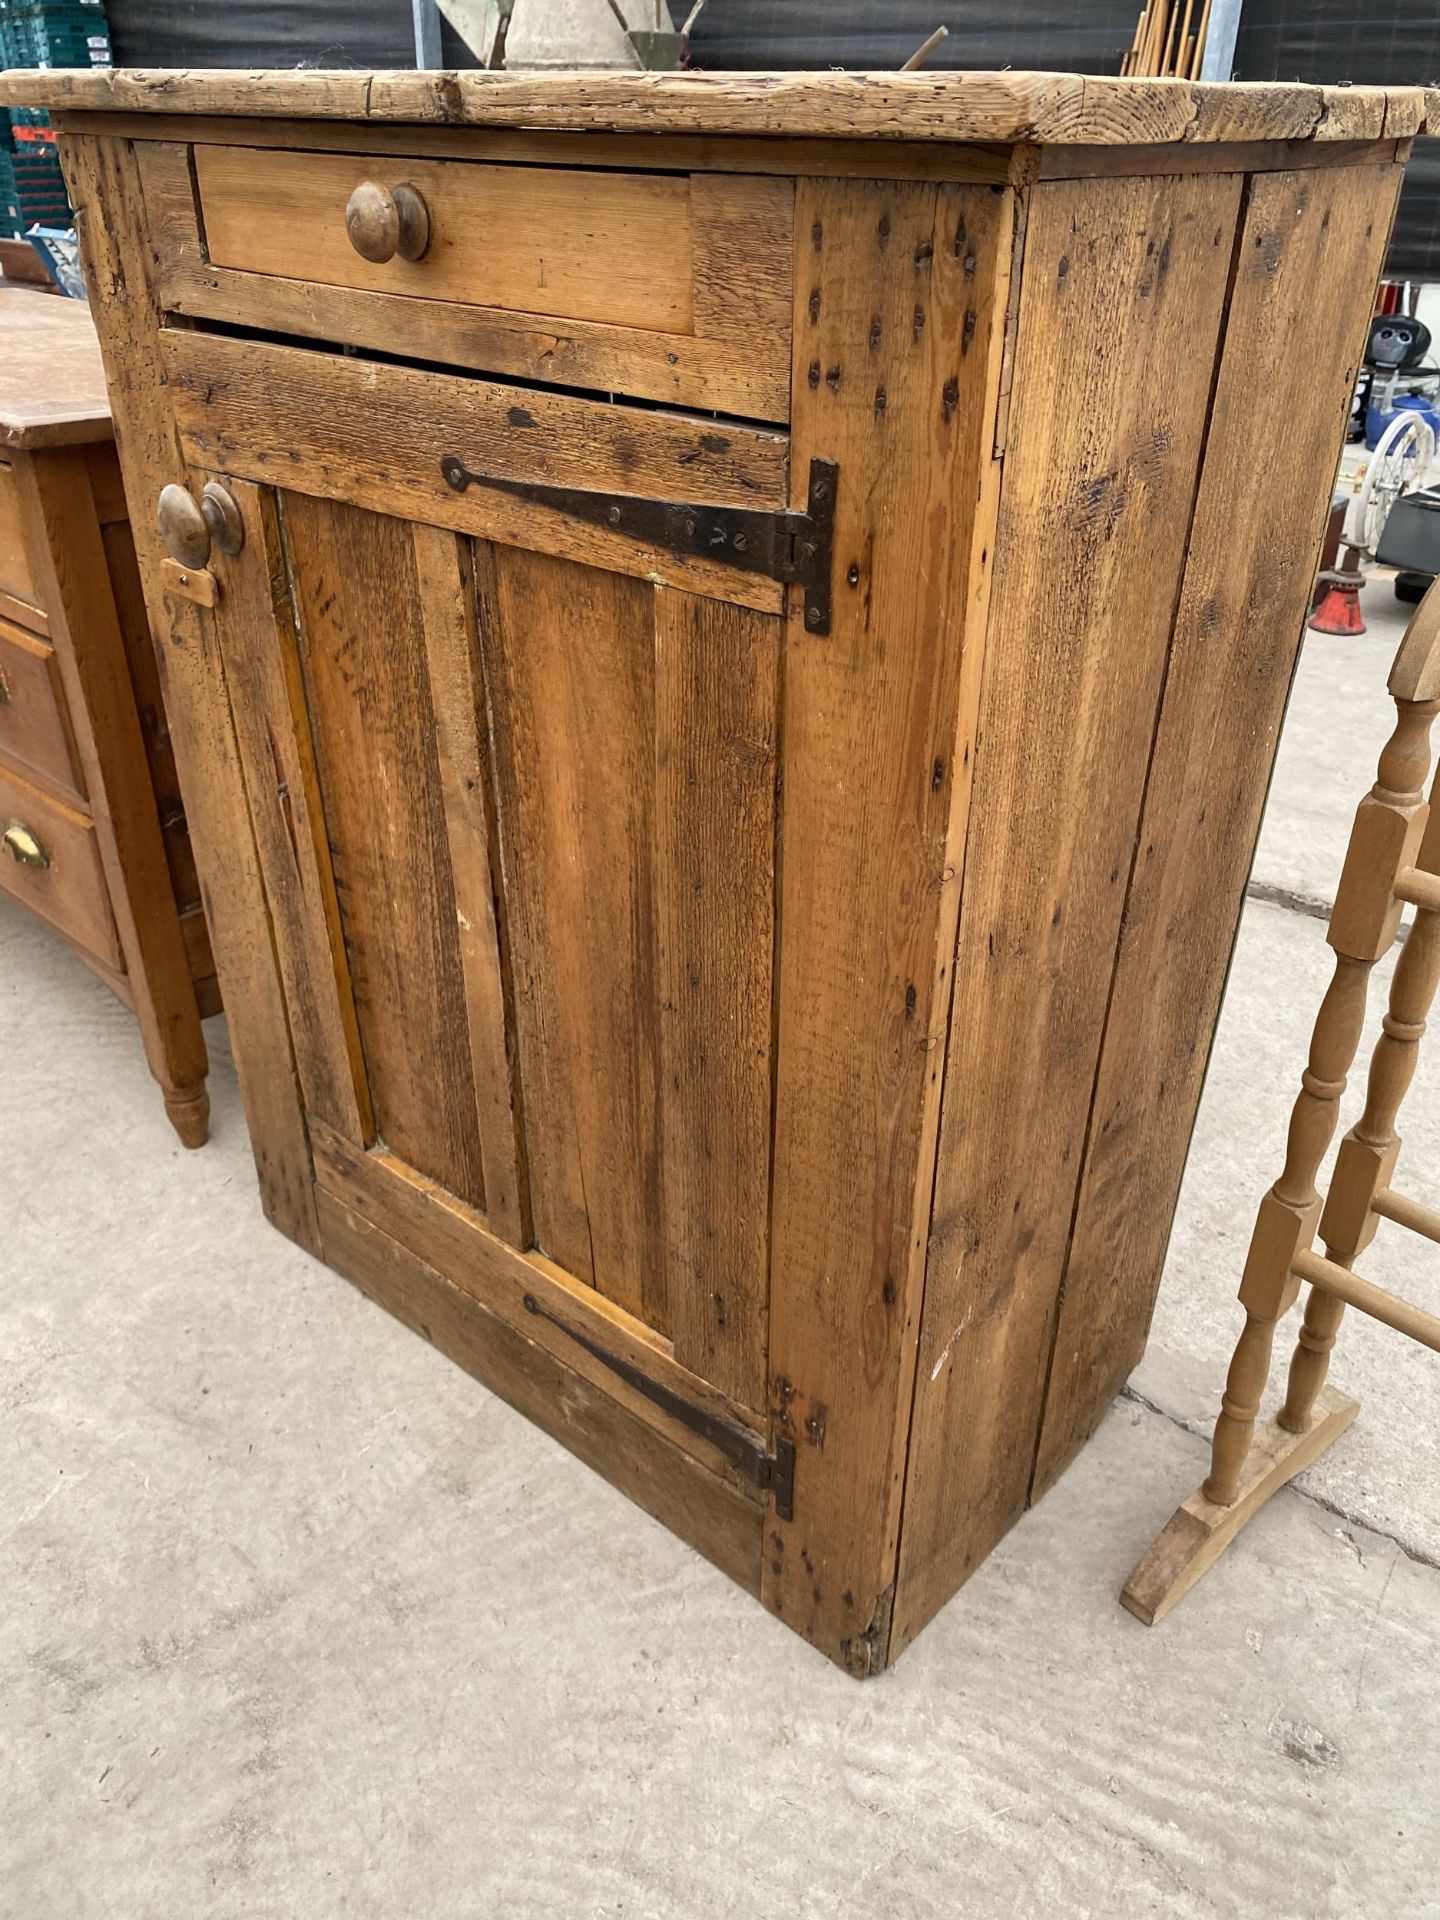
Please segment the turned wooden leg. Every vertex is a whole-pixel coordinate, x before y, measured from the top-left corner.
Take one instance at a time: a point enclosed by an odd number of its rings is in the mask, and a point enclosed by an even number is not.
[[[1440,980],[1440,912],[1421,907],[1395,967],[1386,1015],[1371,1058],[1364,1112],[1342,1142],[1320,1227],[1328,1260],[1349,1270],[1374,1237],[1378,1220],[1374,1208],[1376,1194],[1389,1183],[1399,1152],[1398,1113],[1415,1071],[1419,1045]],[[1344,1312],[1344,1303],[1321,1288],[1312,1287],[1290,1372],[1287,1399],[1278,1420],[1288,1432],[1304,1432],[1327,1373],[1330,1353]],[[1440,810],[1431,808],[1415,864],[1422,872],[1433,873],[1440,867]]]
[[[1313,1027],[1309,1057],[1291,1117],[1284,1170],[1261,1204],[1239,1291],[1248,1321],[1236,1348],[1215,1432],[1211,1472],[1203,1491],[1220,1506],[1234,1502],[1268,1374],[1275,1322],[1289,1310],[1299,1290],[1292,1266],[1298,1252],[1311,1246],[1321,1211],[1315,1176],[1334,1133],[1339,1105],[1362,1033],[1369,976],[1377,960],[1393,943],[1404,904],[1393,893],[1397,874],[1416,854],[1428,819],[1422,788],[1430,763],[1430,732],[1440,701],[1433,697],[1431,655],[1440,654],[1440,632],[1427,621],[1411,624],[1424,648],[1408,632],[1389,684],[1397,709],[1396,727],[1381,754],[1375,784],[1358,809],[1327,937],[1335,955],[1335,970]]]
[[[1292,1434],[1303,1434],[1313,1419],[1318,1396],[1326,1381],[1331,1353],[1344,1312],[1344,1302],[1312,1286],[1307,1300],[1303,1323],[1289,1370],[1286,1399],[1278,1417],[1279,1425]]]
[[[1299,1287],[1291,1269],[1297,1249],[1310,1246],[1321,1209],[1315,1178],[1334,1131],[1339,1103],[1363,1026],[1366,987],[1373,961],[1341,952],[1313,1029],[1309,1058],[1290,1119],[1285,1167],[1259,1208],[1239,1292],[1247,1318],[1232,1359],[1213,1438],[1211,1470],[1202,1492],[1213,1503],[1226,1507],[1235,1501],[1269,1372],[1276,1323],[1292,1306]]]
[[[1202,1488],[1206,1498],[1219,1505],[1230,1505],[1235,1498],[1269,1372],[1276,1320],[1248,1314],[1245,1326],[1233,1354],[1213,1438],[1211,1471]]]
[[[188,1149],[197,1149],[206,1144],[209,1131],[210,1101],[205,1081],[193,1085],[162,1088],[166,1113],[182,1144]]]

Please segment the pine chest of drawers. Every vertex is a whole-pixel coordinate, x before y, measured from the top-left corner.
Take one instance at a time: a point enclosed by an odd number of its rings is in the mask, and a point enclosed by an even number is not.
[[[159,75],[10,77],[3,96],[57,107],[132,499],[160,521],[141,552],[265,1205],[272,1219],[550,1431],[857,1675],[893,1659],[1082,1444],[1142,1350],[1404,154],[1427,114],[1419,91],[1211,88],[1024,75],[782,76]]]
[[[18,901],[55,929],[137,1017],[147,1059],[180,1140],[197,1148],[207,1135],[206,1052],[200,1019],[219,1008],[216,983],[128,519],[95,332],[83,303],[8,287],[0,292],[0,893]]]

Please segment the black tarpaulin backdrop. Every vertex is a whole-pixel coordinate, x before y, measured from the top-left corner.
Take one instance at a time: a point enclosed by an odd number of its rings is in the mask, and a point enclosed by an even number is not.
[[[928,64],[937,68],[1022,68],[1115,74],[1132,36],[1141,0],[993,0],[985,7],[958,8],[938,0],[891,0],[882,5],[833,0],[710,0],[694,34],[694,65],[717,69],[895,68],[943,21],[951,33]],[[140,66],[407,66],[413,63],[413,37],[407,0],[262,0],[237,9],[230,0],[108,0],[116,64]],[[1368,10],[1356,0],[1244,0],[1234,68],[1238,79],[1393,85],[1440,83],[1440,4],[1435,0],[1379,0]],[[1411,161],[1387,270],[1391,277],[1440,281],[1440,141],[1418,143]],[[475,64],[447,25],[443,30],[445,61],[454,66]],[[545,0],[516,0],[518,12]]]
[[[150,67],[320,67],[391,69],[414,66],[414,38],[409,0],[254,0],[236,7],[228,0],[106,0],[115,65]],[[447,67],[476,65],[465,46],[442,19],[442,49]]]
[[[1236,77],[1248,80],[1296,80],[1326,84],[1432,85],[1440,78],[1440,7],[1435,0],[1382,0],[1369,12],[1355,0],[1243,0],[1235,60]],[[1386,269],[1389,278],[1440,281],[1440,140],[1417,141],[1408,167]]]

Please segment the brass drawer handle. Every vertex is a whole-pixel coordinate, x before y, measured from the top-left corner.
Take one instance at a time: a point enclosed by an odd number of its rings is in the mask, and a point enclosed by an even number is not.
[[[209,558],[212,544],[224,554],[238,554],[244,545],[244,525],[236,502],[224,487],[215,482],[207,482],[198,503],[185,488],[172,484],[162,488],[157,505],[157,526],[167,550],[180,565],[193,569],[204,568]]]
[[[358,183],[348,199],[345,215],[347,232],[351,245],[362,258],[380,265],[398,256],[416,262],[424,256],[430,242],[430,221],[427,205],[418,190],[405,182],[390,188],[369,180]]]
[[[12,821],[7,825],[3,835],[3,844],[6,851],[17,864],[37,868],[48,868],[50,864],[48,852],[35,834],[20,821]]]

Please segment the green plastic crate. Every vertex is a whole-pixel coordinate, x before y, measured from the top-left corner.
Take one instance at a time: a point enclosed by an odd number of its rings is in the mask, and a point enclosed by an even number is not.
[[[17,234],[22,230],[24,223],[18,188],[13,172],[8,151],[0,151],[0,231],[7,235]]]
[[[111,51],[104,5],[85,4],[85,0],[11,0],[0,9],[0,27],[4,33],[10,64],[53,67],[109,64]]]
[[[19,4],[12,4],[4,9],[4,16],[13,26],[26,26],[29,30],[57,34],[72,33],[81,37],[97,33],[109,34],[104,6],[80,4],[78,0],[38,0],[34,5],[21,0]]]

